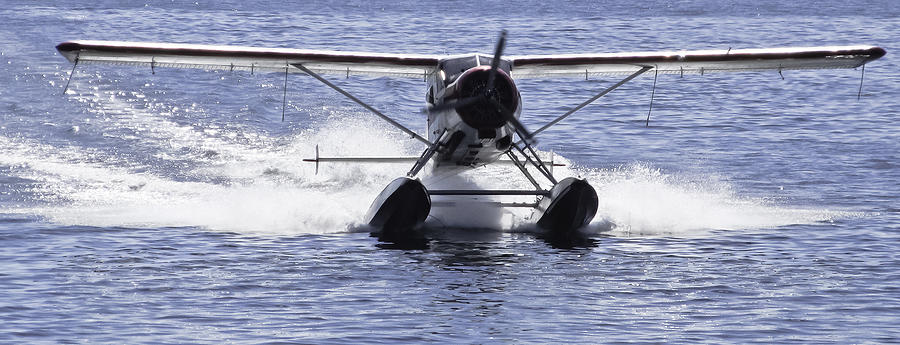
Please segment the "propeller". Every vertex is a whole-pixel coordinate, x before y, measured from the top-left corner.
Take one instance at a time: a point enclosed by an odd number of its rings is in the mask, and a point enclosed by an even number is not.
[[[530,131],[515,117],[514,113],[505,107],[498,99],[498,93],[494,86],[496,81],[502,54],[505,47],[507,31],[502,29],[497,43],[489,72],[487,81],[482,93],[468,97],[426,108],[425,112],[438,112],[450,109],[457,109],[466,107],[481,102],[486,102],[495,108],[503,117],[506,122],[512,124],[517,134],[526,142],[530,144],[535,142],[534,137]]]
[[[487,86],[485,90],[493,90],[494,84],[496,77],[497,71],[499,67],[501,55],[505,47],[505,44],[507,32],[506,30],[501,30],[500,36],[497,43],[492,61],[488,79]]]
[[[484,97],[481,96],[474,96],[470,97],[464,98],[451,102],[447,102],[442,104],[424,108],[422,112],[428,113],[445,111],[445,110],[462,108],[473,104],[479,101]]]
[[[504,106],[495,98],[496,92],[494,85],[501,58],[505,45],[507,30],[501,30],[501,31],[492,61],[486,88],[483,97],[488,100],[504,116],[507,121],[513,125],[517,133],[522,139],[530,144],[535,142],[534,138],[530,131],[515,117],[513,113]]]

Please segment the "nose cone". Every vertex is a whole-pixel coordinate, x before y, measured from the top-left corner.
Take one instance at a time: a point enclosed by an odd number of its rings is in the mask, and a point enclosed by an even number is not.
[[[460,77],[459,98],[481,97],[482,99],[470,104],[457,108],[457,112],[466,124],[477,129],[492,129],[501,127],[507,123],[508,118],[517,110],[519,99],[517,88],[510,77],[503,70],[498,70],[496,76],[493,87],[488,89],[488,81],[490,74],[489,66],[479,66],[468,71]]]

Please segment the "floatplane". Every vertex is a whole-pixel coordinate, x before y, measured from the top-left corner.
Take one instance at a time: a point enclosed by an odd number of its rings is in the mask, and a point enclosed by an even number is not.
[[[598,194],[585,179],[574,177],[557,179],[552,170],[553,164],[535,150],[536,136],[608,93],[640,76],[653,72],[655,85],[658,74],[699,74],[732,71],[778,71],[804,69],[858,68],[864,65],[885,55],[885,49],[874,46],[830,46],[816,47],[586,54],[503,56],[506,39],[506,31],[500,33],[492,56],[478,53],[453,56],[330,51],[210,45],[82,40],[60,43],[56,49],[74,65],[70,77],[79,64],[96,63],[149,67],[153,73],[157,67],[193,68],[212,70],[285,73],[285,84],[289,73],[304,73],[351,100],[424,145],[422,153],[416,157],[320,157],[316,147],[316,157],[304,160],[317,164],[327,162],[408,162],[413,164],[407,174],[390,182],[374,200],[364,220],[380,238],[389,242],[420,237],[419,230],[432,211],[432,196],[517,197],[529,198],[529,202],[498,204],[502,207],[531,207],[536,226],[554,236],[570,236],[592,221],[598,209]],[[427,83],[423,113],[427,116],[427,132],[423,135],[403,125],[327,79],[323,74],[345,77],[364,75],[417,78]],[[533,131],[519,121],[523,106],[515,80],[521,78],[588,78],[598,76],[624,76],[625,77]],[[459,171],[502,161],[515,165],[534,188],[518,190],[442,189],[428,188],[418,177],[428,162],[435,171]]]

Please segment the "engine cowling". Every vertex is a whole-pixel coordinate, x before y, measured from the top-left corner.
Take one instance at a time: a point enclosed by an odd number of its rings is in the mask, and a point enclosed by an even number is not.
[[[516,111],[519,103],[519,93],[512,79],[502,70],[497,70],[493,88],[487,91],[487,86],[490,74],[490,66],[479,66],[469,70],[459,77],[457,89],[457,95],[460,100],[472,97],[485,96],[483,99],[456,109],[463,122],[472,127],[481,130],[495,129],[501,127],[507,123],[507,116],[489,99],[494,99],[513,115]]]

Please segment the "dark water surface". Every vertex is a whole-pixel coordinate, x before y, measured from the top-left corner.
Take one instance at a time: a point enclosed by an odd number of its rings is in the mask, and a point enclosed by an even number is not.
[[[425,342],[478,343],[623,342],[742,343],[887,343],[900,341],[900,233],[900,125],[900,78],[896,74],[900,7],[895,1],[751,2],[699,1],[477,3],[465,2],[217,2],[9,2],[0,7],[0,255],[0,343],[370,343]],[[471,208],[438,210],[432,220],[452,228],[435,228],[429,249],[387,249],[358,226],[374,195],[409,166],[322,166],[318,174],[299,160],[312,154],[316,144],[328,155],[406,155],[419,153],[421,147],[309,77],[290,77],[286,123],[280,121],[283,76],[182,70],[79,65],[67,95],[62,91],[72,67],[53,48],[64,40],[93,39],[204,43],[406,53],[490,53],[501,28],[509,30],[508,54],[527,54],[861,44],[882,45],[889,55],[867,67],[861,100],[857,101],[860,70],[775,72],[659,77],[650,128],[644,126],[653,78],[639,78],[543,134],[538,147],[568,164],[558,174],[586,176],[600,193],[600,208],[589,239],[569,247],[521,231],[529,213],[480,214]],[[521,80],[525,123],[536,128],[617,80],[576,80]],[[352,77],[340,84],[416,130],[423,127],[424,84],[421,80]],[[487,167],[459,179],[488,189],[528,186],[509,167]]]

